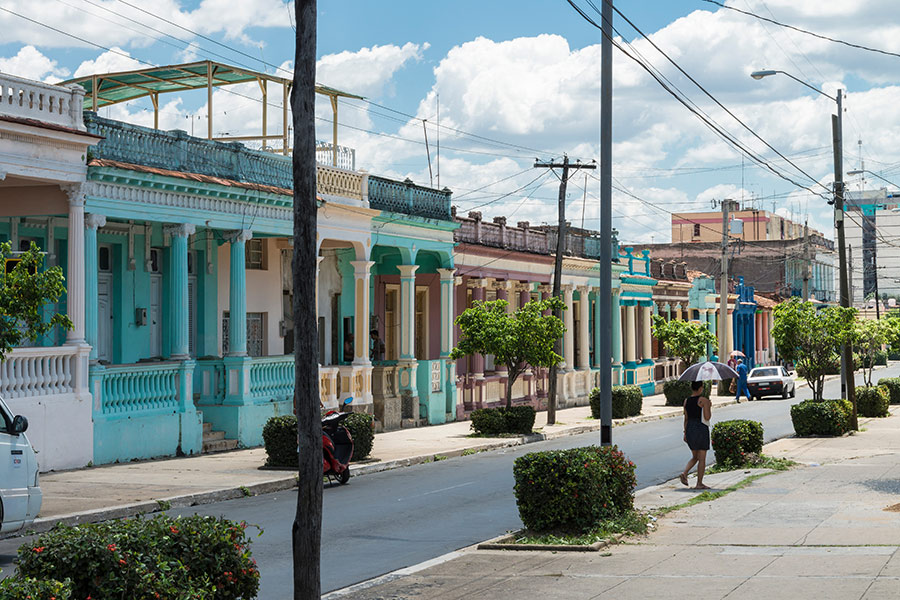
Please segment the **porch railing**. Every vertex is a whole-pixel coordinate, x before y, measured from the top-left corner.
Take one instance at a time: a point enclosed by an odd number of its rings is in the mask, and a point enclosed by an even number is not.
[[[281,356],[261,357],[253,358],[250,369],[250,393],[253,398],[276,398],[293,397],[295,376],[294,355],[289,355]]]
[[[434,219],[451,220],[450,204],[451,200],[451,192],[437,190],[416,185],[410,180],[401,182],[375,176],[368,176],[368,193],[370,206],[375,209],[420,216]]]
[[[363,174],[337,167],[318,164],[317,169],[317,192],[326,194],[359,200],[363,200],[365,178]]]
[[[222,358],[214,359],[199,359],[196,364],[193,377],[194,391],[194,396],[200,404],[212,405],[223,403],[226,391],[225,378],[225,370]]]
[[[104,368],[101,374],[101,410],[104,415],[112,415],[164,410],[175,410],[179,409],[178,388],[178,378],[181,362],[166,363],[118,365]]]
[[[77,347],[73,346],[20,348],[14,349],[0,365],[0,395],[8,399],[32,396],[42,396],[71,393],[75,392],[75,368],[74,363],[77,353]]]

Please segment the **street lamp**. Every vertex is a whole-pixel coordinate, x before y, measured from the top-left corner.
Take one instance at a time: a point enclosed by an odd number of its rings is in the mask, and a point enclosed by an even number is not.
[[[836,102],[837,114],[832,116],[832,131],[834,162],[834,200],[828,203],[834,204],[834,222],[838,237],[839,259],[840,303],[842,307],[850,308],[850,301],[847,258],[844,227],[844,191],[842,157],[842,90],[838,89],[834,97],[783,70],[759,70],[749,74],[753,79],[758,80],[777,74],[783,74],[810,89]],[[852,403],[852,418],[851,425],[854,430],[858,429],[853,368],[852,347],[848,344],[843,344],[841,358],[842,385],[847,399]]]
[[[895,187],[900,188],[898,185],[892,182],[872,171],[867,169],[860,169],[858,170],[852,170],[847,172],[847,176],[853,176],[862,175],[867,173]]]

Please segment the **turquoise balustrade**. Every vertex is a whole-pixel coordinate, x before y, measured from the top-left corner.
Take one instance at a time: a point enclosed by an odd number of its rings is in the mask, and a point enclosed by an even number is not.
[[[295,370],[293,354],[284,356],[260,357],[252,359],[250,371],[250,394],[255,399],[266,400],[292,398],[294,393]]]
[[[92,157],[170,170],[208,175],[238,181],[269,185],[292,190],[292,162],[290,157],[246,148],[243,144],[232,142],[228,143],[195,138],[180,130],[164,131],[103,118],[91,112],[85,112],[84,118],[87,131],[104,137],[91,151]]]
[[[130,415],[142,413],[164,411],[177,411],[179,407],[178,394],[178,376],[180,363],[167,363],[127,365],[106,367],[102,372],[101,389],[101,409],[103,415]]]
[[[368,196],[370,207],[375,209],[407,214],[442,220],[451,220],[450,203],[452,194],[448,189],[438,190],[416,185],[409,180],[401,182],[376,176],[368,176]]]
[[[219,358],[202,358],[197,360],[193,377],[193,393],[198,404],[207,405],[220,405],[224,402],[226,387],[224,362]]]

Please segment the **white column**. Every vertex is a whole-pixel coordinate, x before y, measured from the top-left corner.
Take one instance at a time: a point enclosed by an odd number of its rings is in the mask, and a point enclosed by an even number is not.
[[[163,231],[170,235],[172,240],[171,250],[170,311],[172,316],[170,320],[171,352],[170,358],[174,360],[186,360],[190,359],[189,350],[189,300],[188,287],[189,283],[188,272],[188,239],[195,231],[195,226],[191,224],[180,224],[166,227]],[[244,352],[246,355],[246,325],[244,325],[243,336]],[[246,320],[246,302],[244,297],[244,320]],[[245,265],[242,263],[238,266],[243,270]],[[232,276],[234,276],[234,265],[232,265]],[[235,330],[231,328],[230,333]]]
[[[85,218],[85,301],[85,340],[91,346],[90,355],[90,360],[96,360],[98,356],[97,351],[99,325],[98,290],[98,229],[106,224],[106,217],[98,214],[87,214]]]
[[[418,265],[398,265],[401,283],[400,298],[401,309],[400,328],[400,360],[415,361],[415,275]]]
[[[589,295],[590,289],[588,286],[579,286],[578,289],[580,295],[579,312],[580,323],[579,324],[579,347],[578,368],[581,370],[590,370],[589,349],[590,344],[589,335],[589,327],[590,315],[589,317],[590,303]]]
[[[234,356],[238,357],[247,356],[247,313],[246,290],[246,242],[252,239],[252,231],[247,229],[230,232],[225,237],[230,242],[229,315],[229,347],[228,356]]]
[[[677,320],[682,320],[682,306],[680,303],[676,303],[678,304],[675,304],[675,315],[674,319]]]
[[[574,369],[574,338],[573,297],[574,287],[571,285],[563,285],[562,288],[566,309],[564,312],[564,322],[565,328],[563,353],[566,371],[570,371]]]
[[[454,320],[453,299],[454,293],[455,273],[454,269],[442,269],[437,269],[440,276],[441,301],[440,354],[441,358],[448,358],[452,349],[453,343],[453,330]]]
[[[641,307],[642,309],[642,355],[643,361],[646,362],[652,361],[652,348],[651,325],[651,306],[646,305]]]
[[[623,345],[622,341],[621,315],[620,296],[617,290],[612,295],[612,359],[613,365],[620,365],[622,361],[622,349]]]
[[[728,309],[727,314],[726,339],[727,351],[724,356],[726,361],[734,349],[734,320],[733,309]]]
[[[83,183],[60,186],[67,195],[69,200],[68,241],[68,271],[66,280],[67,290],[66,302],[68,315],[72,322],[73,326],[67,333],[66,344],[85,344],[85,271],[84,238],[85,233],[84,210],[85,203]]]
[[[625,362],[633,364],[636,360],[636,329],[635,325],[636,309],[636,305],[630,304],[625,307],[626,324],[625,333]]]
[[[370,269],[374,265],[374,261],[350,261],[354,269],[354,304],[355,308],[354,359],[352,365],[371,365],[369,354],[369,326],[370,304]],[[413,303],[414,301],[414,284],[413,287]],[[414,322],[414,308],[412,312]]]
[[[774,363],[776,350],[773,334],[772,336],[772,329],[774,325],[774,311],[770,310],[769,309],[767,319],[767,336],[768,340],[769,360]]]

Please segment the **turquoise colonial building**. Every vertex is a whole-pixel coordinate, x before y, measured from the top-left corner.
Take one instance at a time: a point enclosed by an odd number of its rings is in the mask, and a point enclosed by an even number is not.
[[[622,377],[621,383],[640,386],[644,394],[651,394],[655,392],[654,377],[654,356],[652,336],[652,317],[654,312],[653,287],[658,281],[651,276],[650,263],[650,253],[647,249],[636,254],[633,248],[627,247],[619,255],[619,262],[626,266],[626,270],[619,274],[620,283],[612,305],[622,307],[613,313],[613,361],[615,370],[621,363]],[[616,341],[624,344],[624,357],[623,350]]]

